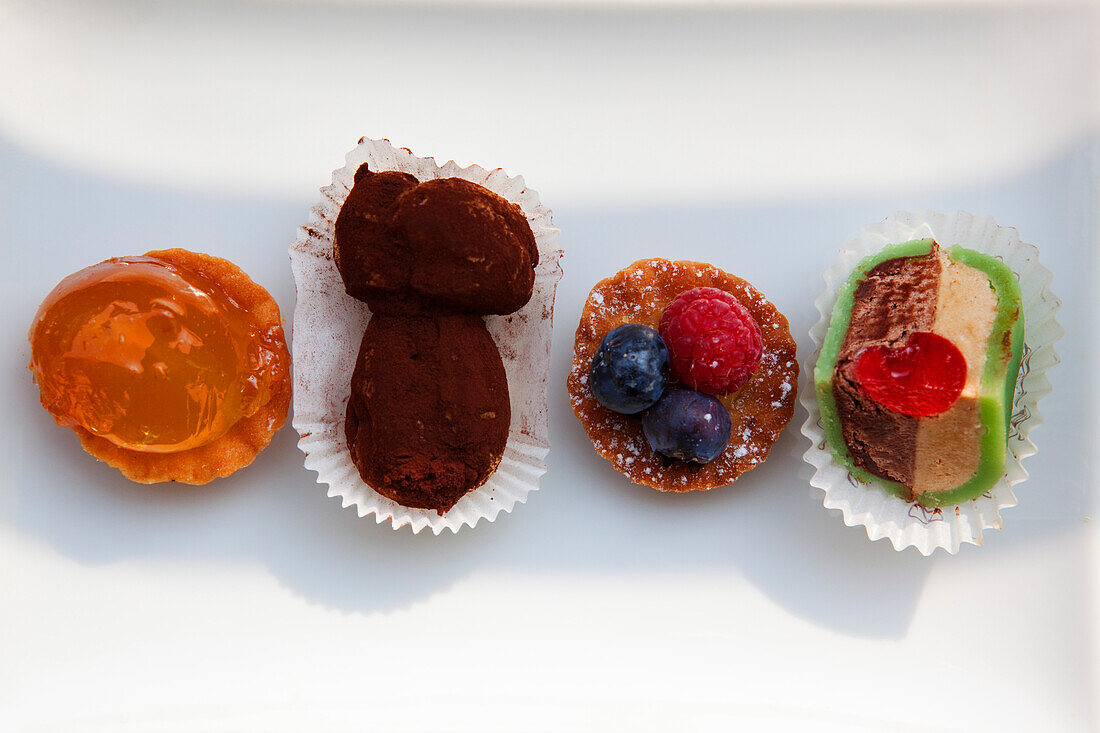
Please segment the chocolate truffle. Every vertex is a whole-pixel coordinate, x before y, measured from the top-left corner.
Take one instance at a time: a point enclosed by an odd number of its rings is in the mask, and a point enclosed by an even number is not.
[[[345,426],[348,450],[362,478],[371,488],[405,506],[445,511],[488,479],[502,459],[510,428],[510,402],[506,375],[500,355],[481,315],[514,313],[532,296],[538,254],[533,234],[520,208],[478,185],[454,177],[420,182],[406,174],[391,172],[373,173],[364,165],[356,172],[355,183],[337,218],[333,255],[348,294],[367,303],[372,312],[354,368]]]
[[[533,234],[520,208],[479,185],[457,178],[435,179],[418,184],[410,175],[392,172],[373,173],[364,166],[357,171],[354,186],[336,221],[335,259],[349,294],[368,303],[374,313],[431,309],[484,314],[508,314],[520,308],[531,298],[538,255]]]
[[[363,479],[375,490],[403,505],[447,511],[470,489],[484,483],[498,465],[504,451],[510,425],[510,406],[506,375],[500,355],[480,316],[458,315],[433,318],[374,315],[367,326],[353,373],[346,423],[347,445]]]
[[[393,205],[401,194],[418,186],[418,180],[409,174],[393,171],[373,173],[364,165],[357,170],[354,184],[336,220],[336,239],[334,247],[334,259],[348,294],[362,301],[394,299],[402,300],[408,288],[410,258],[407,245],[396,237],[390,222]]]

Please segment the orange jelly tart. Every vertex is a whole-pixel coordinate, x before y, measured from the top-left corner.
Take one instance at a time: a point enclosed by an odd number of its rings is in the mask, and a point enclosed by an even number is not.
[[[29,366],[39,387],[41,403],[59,425],[72,428],[88,453],[116,468],[132,480],[143,483],[171,481],[200,485],[249,465],[286,419],[290,400],[290,360],[278,307],[269,293],[228,260],[180,249],[169,249],[132,257],[113,258],[71,274],[57,285],[40,305],[29,334],[33,354]]]
[[[798,376],[796,349],[786,318],[749,283],[706,263],[652,259],[639,261],[595,285],[587,298],[576,333],[574,359],[567,386],[572,405],[597,453],[632,481],[666,491],[708,490],[730,483],[763,461],[793,414]]]

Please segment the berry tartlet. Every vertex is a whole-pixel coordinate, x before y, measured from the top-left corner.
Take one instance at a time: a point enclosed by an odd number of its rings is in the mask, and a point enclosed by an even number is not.
[[[573,366],[566,382],[571,402],[597,453],[632,481],[666,491],[706,490],[729,484],[763,461],[793,414],[799,371],[795,346],[785,317],[748,282],[708,264],[655,258],[639,261],[597,284],[587,298],[576,334]]]

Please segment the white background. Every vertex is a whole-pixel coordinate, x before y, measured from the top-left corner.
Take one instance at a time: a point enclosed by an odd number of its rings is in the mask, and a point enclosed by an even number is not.
[[[351,730],[423,731],[676,730],[742,730],[1079,731],[1097,728],[1097,533],[1094,524],[1098,439],[1096,148],[1100,18],[1094,5],[701,5],[697,6],[293,3],[0,2],[0,233],[3,322],[0,495],[0,730],[122,731]],[[360,136],[386,137],[418,154],[521,172],[554,211],[565,253],[552,360],[550,470],[529,502],[492,524],[438,537],[393,531],[340,508],[304,469],[289,424],[250,468],[205,488],[136,486],[92,459],[38,407],[24,333],[40,300],[63,275],[107,257],[178,245],[236,260],[291,313],[295,297],[285,250],[332,171]],[[593,283],[642,256],[688,257],[711,262],[751,280],[787,314],[804,359],[822,274],[844,240],[895,210],[927,208],[991,214],[1043,250],[1068,332],[1035,440],[1040,447],[1004,528],[954,557],[897,553],[823,511],[801,459],[800,411],[765,465],[711,495],[665,496],[628,483],[593,454],[563,390],[583,298]]]

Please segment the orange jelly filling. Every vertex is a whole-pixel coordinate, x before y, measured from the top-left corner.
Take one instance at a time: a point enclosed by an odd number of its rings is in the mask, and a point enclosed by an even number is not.
[[[287,369],[275,329],[265,332],[212,281],[198,273],[149,256],[114,258],[84,269],[62,280],[40,306],[31,329],[32,357],[30,365],[40,389],[41,402],[61,426],[79,426],[126,449],[167,454],[197,447],[221,437],[240,419],[251,415],[271,398],[273,385],[280,384]]]

